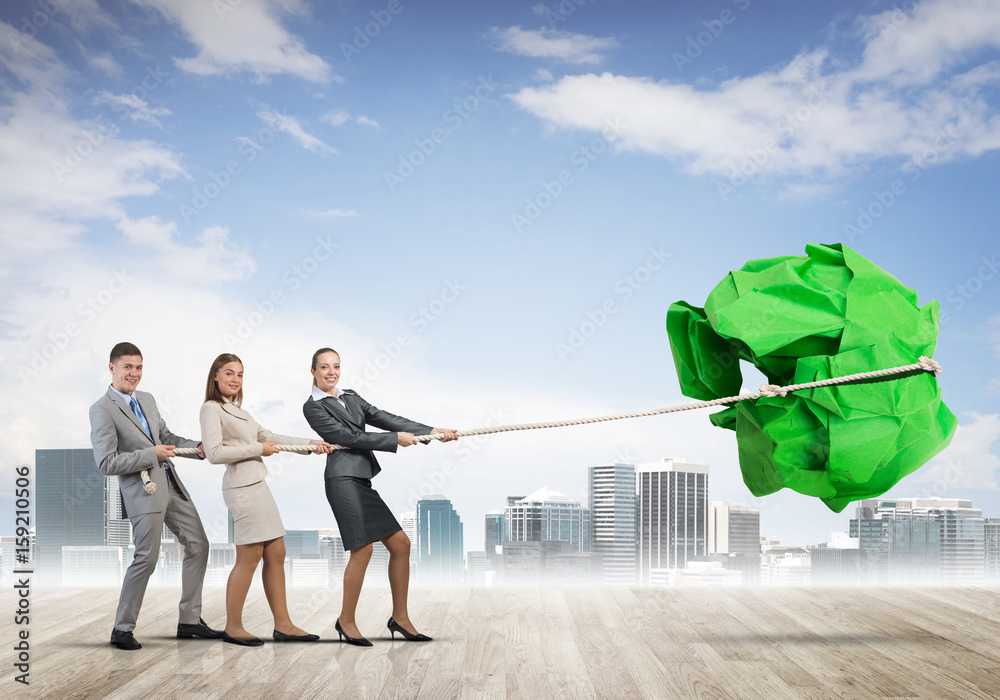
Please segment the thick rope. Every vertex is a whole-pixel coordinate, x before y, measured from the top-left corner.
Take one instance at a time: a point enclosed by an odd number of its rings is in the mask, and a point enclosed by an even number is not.
[[[529,423],[480,428],[457,431],[457,437],[464,437],[497,433],[571,426],[694,410],[765,397],[783,397],[792,392],[848,383],[918,371],[924,371],[939,374],[943,371],[940,365],[933,359],[921,356],[915,364],[831,378],[812,382],[782,386],[766,384],[761,386],[757,392],[743,394],[706,401],[701,401],[646,411],[616,414],[587,418],[551,422]],[[275,445],[275,450],[302,453],[315,452],[316,447],[309,445]],[[419,443],[443,439],[443,434],[414,436]],[[149,493],[155,492],[155,483],[149,480],[145,469],[142,473],[144,483]],[[175,448],[176,455],[198,454],[197,448]],[[332,450],[344,450],[353,448],[334,444]]]

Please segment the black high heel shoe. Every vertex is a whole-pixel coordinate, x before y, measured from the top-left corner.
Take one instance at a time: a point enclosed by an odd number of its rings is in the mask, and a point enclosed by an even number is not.
[[[350,637],[343,629],[338,619],[335,625],[335,630],[339,633],[341,642],[345,640],[348,644],[365,647],[370,647],[374,645],[370,641],[363,637],[355,638]]]
[[[317,641],[320,639],[318,635],[313,634],[297,635],[286,634],[274,629],[272,637],[276,641],[295,641],[308,642]]]
[[[432,637],[420,633],[416,634],[413,634],[409,632],[390,617],[387,623],[387,628],[391,631],[393,640],[394,640],[394,636],[397,631],[408,641],[416,641],[421,642],[432,641]]]

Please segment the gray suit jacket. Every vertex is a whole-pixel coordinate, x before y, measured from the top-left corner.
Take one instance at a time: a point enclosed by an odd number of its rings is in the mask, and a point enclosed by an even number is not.
[[[169,493],[166,473],[155,457],[155,445],[170,444],[179,447],[197,447],[199,443],[173,434],[166,426],[151,394],[136,390],[134,394],[153,434],[152,440],[130,406],[110,388],[90,409],[91,437],[95,461],[102,475],[118,475],[125,517],[134,517],[142,514],[165,511],[169,498]],[[140,474],[145,468],[158,487],[153,495],[145,492]],[[172,464],[169,460],[178,487],[186,499],[191,500]]]
[[[352,448],[348,450],[338,450],[327,455],[327,463],[324,478],[328,479],[334,476],[352,476],[370,479],[382,470],[373,452],[377,450],[395,452],[398,446],[396,432],[365,432],[366,423],[388,431],[410,432],[416,435],[429,434],[433,428],[378,409],[367,402],[352,390],[345,390],[342,395],[347,410],[332,396],[318,401],[310,397],[303,406],[303,412],[309,425],[326,442]]]

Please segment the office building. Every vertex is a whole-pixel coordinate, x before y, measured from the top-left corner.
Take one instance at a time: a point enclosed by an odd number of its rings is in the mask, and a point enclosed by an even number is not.
[[[113,588],[120,585],[123,573],[123,551],[121,547],[103,545],[97,546],[80,546],[68,545],[61,548],[61,586],[66,587],[106,587]]]
[[[562,541],[569,542],[574,550],[580,553],[587,553],[589,549],[589,510],[582,507],[580,503],[549,487],[545,487],[516,501],[509,502],[505,509],[503,525],[504,541],[522,542],[535,541]]]
[[[636,474],[638,497],[637,528],[637,567],[640,585],[648,585],[650,569],[685,569],[690,559],[706,556],[708,540],[708,466],[689,463],[680,459],[664,458],[661,462],[636,465]]]
[[[723,502],[716,502],[711,505],[708,526],[708,554],[733,554],[760,555],[760,509],[753,507]]]
[[[284,538],[286,553],[286,560],[290,560],[302,558],[307,558],[318,557],[320,553],[319,544],[319,530],[286,530]]]
[[[42,449],[35,452],[35,472],[36,484],[35,507],[37,571],[40,579],[60,584],[63,558],[62,548],[66,546],[105,547],[108,540],[108,479],[98,471],[91,449]]]
[[[486,584],[486,574],[487,568],[486,553],[483,551],[468,551],[466,555],[465,580],[468,585],[473,586],[481,586]]]
[[[431,495],[417,502],[418,581],[422,583],[455,584],[462,582],[464,564],[464,545],[463,526],[459,516],[448,499],[440,495]]]
[[[859,547],[868,550],[870,572],[874,570],[873,583],[883,585],[916,584],[933,585],[964,585],[981,581],[985,575],[986,553],[986,524],[980,509],[972,509],[970,499],[929,498],[871,499],[860,501],[857,507],[857,517],[851,520],[851,535],[859,537]]]
[[[496,571],[496,559],[498,554],[497,547],[502,546],[504,539],[504,519],[505,511],[501,510],[494,510],[486,514],[485,519],[485,528],[484,547],[488,570]]]
[[[128,519],[123,517],[123,506],[120,492],[119,479],[117,475],[107,476],[107,502],[106,506],[107,516],[106,530],[107,534],[106,545],[115,547],[128,548],[131,544],[131,523]]]
[[[404,532],[409,539],[411,544],[410,551],[410,557],[411,579],[415,574],[415,570],[417,563],[417,553],[416,540],[417,532],[416,511],[408,511],[401,514],[400,519],[400,524]]]
[[[636,475],[635,466],[631,464],[616,463],[611,465],[592,466],[588,470],[588,490],[590,521],[589,541],[596,578],[598,583],[634,585],[636,578]]]
[[[984,574],[987,579],[995,580],[1000,579],[1000,518],[986,518],[984,525],[984,545],[985,567]]]
[[[499,559],[498,576],[503,584],[544,584],[567,585],[589,583],[591,579],[591,559],[589,554],[578,552],[568,541],[556,540],[526,541],[513,541],[507,540],[502,547],[502,553]]]

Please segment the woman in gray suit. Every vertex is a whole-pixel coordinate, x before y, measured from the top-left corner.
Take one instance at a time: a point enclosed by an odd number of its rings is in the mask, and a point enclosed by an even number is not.
[[[314,388],[303,409],[308,424],[328,443],[340,445],[351,449],[334,451],[328,454],[325,475],[326,494],[339,528],[344,548],[352,552],[344,573],[342,610],[335,627],[343,640],[359,646],[372,646],[358,631],[355,619],[356,608],[374,541],[381,541],[389,553],[388,572],[392,598],[392,615],[386,624],[393,637],[397,631],[408,641],[430,641],[431,637],[418,633],[408,616],[407,603],[409,572],[410,541],[391,511],[371,485],[371,480],[381,469],[372,450],[396,452],[397,447],[417,444],[414,434],[444,434],[443,441],[457,439],[456,431],[433,428],[377,409],[351,390],[342,390],[337,386],[340,376],[340,355],[332,348],[322,348],[314,353],[311,365]],[[365,424],[395,432],[365,432]]]
[[[207,458],[213,464],[227,464],[223,479],[223,497],[234,518],[234,542],[236,546],[236,562],[228,580],[226,602],[227,614],[224,641],[245,646],[262,646],[264,642],[245,630],[242,621],[243,606],[257,565],[263,557],[263,587],[274,618],[273,638],[277,641],[317,641],[319,637],[305,632],[291,623],[287,608],[284,573],[285,548],[283,538],[285,531],[274,500],[264,480],[267,473],[262,457],[274,455],[276,444],[313,445],[316,452],[329,453],[332,445],[321,441],[275,434],[262,427],[241,406],[243,395],[243,364],[235,354],[223,353],[215,359],[208,375],[205,398],[200,414],[201,432]]]

